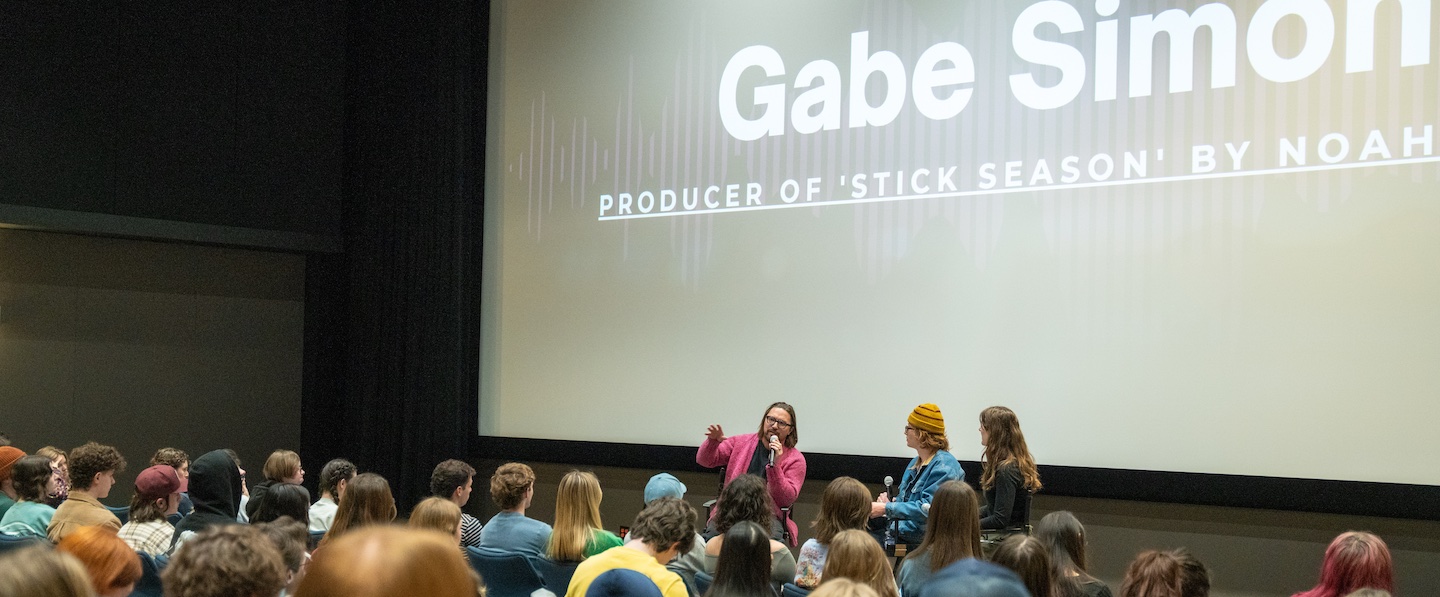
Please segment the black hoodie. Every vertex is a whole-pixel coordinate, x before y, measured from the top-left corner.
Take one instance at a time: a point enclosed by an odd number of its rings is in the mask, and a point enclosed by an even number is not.
[[[186,531],[198,533],[209,527],[226,524],[236,524],[242,490],[242,481],[239,470],[233,459],[224,450],[215,450],[202,455],[191,463],[189,481],[189,495],[194,504],[194,510],[176,525],[172,542],[172,547]]]

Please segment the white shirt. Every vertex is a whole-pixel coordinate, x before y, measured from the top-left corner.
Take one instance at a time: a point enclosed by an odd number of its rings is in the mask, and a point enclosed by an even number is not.
[[[314,532],[322,532],[327,531],[332,525],[339,505],[332,499],[322,497],[313,504],[309,510],[309,531]]]

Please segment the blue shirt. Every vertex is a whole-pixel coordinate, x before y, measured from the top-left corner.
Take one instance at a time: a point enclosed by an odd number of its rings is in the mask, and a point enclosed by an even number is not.
[[[505,552],[522,554],[531,559],[542,559],[546,557],[546,551],[552,530],[550,525],[514,512],[500,512],[484,525],[480,533],[480,542],[479,547],[492,549]]]
[[[886,504],[886,517],[898,522],[899,540],[908,543],[919,543],[923,536],[927,519],[927,515],[923,508],[923,504],[929,504],[941,484],[947,481],[964,479],[964,473],[957,460],[947,451],[941,450],[936,452],[930,463],[921,468],[918,456],[911,460],[905,471],[893,502]]]

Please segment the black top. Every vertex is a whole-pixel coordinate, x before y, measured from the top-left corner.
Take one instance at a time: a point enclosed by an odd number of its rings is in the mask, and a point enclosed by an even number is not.
[[[185,531],[199,532],[211,526],[237,523],[238,508],[242,490],[242,482],[238,467],[225,451],[217,450],[204,454],[191,463],[188,492],[194,504],[194,510],[177,524],[172,541],[172,546],[177,542]]]
[[[770,451],[764,438],[757,436],[757,444],[746,472],[750,474],[758,476],[762,478],[766,478],[766,468],[769,463]]]
[[[1029,523],[1031,493],[1023,487],[1023,478],[1017,464],[1012,461],[1000,465],[995,474],[992,487],[984,491],[986,505],[980,511],[980,525],[982,530],[999,530],[1023,526]]]

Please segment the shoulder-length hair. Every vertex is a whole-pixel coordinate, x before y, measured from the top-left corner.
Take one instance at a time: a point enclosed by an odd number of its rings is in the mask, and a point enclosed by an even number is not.
[[[287,516],[308,526],[309,522],[309,514],[310,496],[308,490],[300,485],[288,483],[279,483],[272,486],[259,498],[254,513],[250,518],[251,524],[256,524],[274,521],[282,517]]]
[[[1392,557],[1385,542],[1379,537],[1369,532],[1349,531],[1338,535],[1328,546],[1324,555],[1319,583],[1309,591],[1302,593],[1302,597],[1343,597],[1358,589],[1371,588],[1394,592]]]
[[[719,511],[715,519],[716,530],[721,533],[728,531],[730,527],[742,521],[751,521],[765,528],[770,528],[775,509],[765,481],[758,476],[750,474],[744,474],[731,481],[722,491],[717,504]]]
[[[770,583],[771,565],[770,536],[769,531],[750,521],[741,521],[733,526],[724,534],[713,582],[705,594],[707,596],[730,595],[771,595]]]
[[[599,508],[602,498],[602,491],[598,479],[593,473],[573,470],[563,476],[557,488],[555,512],[555,522],[546,554],[553,560],[570,562],[583,560],[585,548],[596,532],[603,528]]]
[[[275,482],[282,482],[296,475],[301,468],[301,459],[295,451],[280,449],[271,453],[264,464],[262,472],[266,479]]]
[[[381,475],[373,473],[364,473],[358,475],[348,484],[344,496],[340,499],[334,521],[321,543],[325,545],[347,532],[368,525],[392,523],[397,514],[395,502],[388,483]]]
[[[407,525],[411,528],[435,530],[454,536],[462,520],[462,512],[459,506],[448,499],[436,496],[432,496],[423,500],[412,510]]]
[[[1120,588],[1119,597],[1202,597],[1208,593],[1209,587],[1208,570],[1185,549],[1181,548],[1170,551],[1149,550],[1141,553],[1129,564]]]
[[[1013,535],[1003,540],[990,559],[996,564],[1007,568],[1015,572],[1026,586],[1032,597],[1051,597],[1054,593],[1054,579],[1048,550],[1044,543],[1033,537],[1022,535]]]
[[[828,545],[837,533],[850,529],[864,529],[868,521],[871,504],[871,496],[868,488],[858,480],[850,477],[839,477],[830,482],[822,493],[819,513],[811,525],[815,529],[817,542]]]
[[[1001,406],[994,406],[984,409],[980,415],[980,424],[987,433],[988,437],[982,457],[983,472],[981,479],[981,487],[985,489],[993,489],[997,468],[1007,463],[1013,463],[1019,468],[1025,489],[1033,493],[1039,491],[1042,486],[1035,463],[1020,428],[1018,417],[1011,409]]]
[[[768,444],[768,440],[765,435],[766,421],[764,417],[768,415],[771,409],[780,408],[786,412],[790,418],[790,422],[789,431],[785,439],[782,443],[786,448],[794,448],[798,441],[798,420],[794,408],[787,403],[782,401],[773,403],[765,409],[764,413],[756,434],[760,436],[762,444]]]
[[[119,538],[116,531],[102,526],[88,526],[76,530],[57,543],[56,549],[74,556],[85,566],[97,595],[107,593],[117,588],[132,585],[139,580],[142,574],[141,563],[136,551]]]
[[[866,531],[851,529],[837,534],[830,544],[822,574],[822,587],[833,579],[846,578],[866,584],[881,597],[898,597],[898,591],[889,560],[878,542]]]
[[[1052,569],[1057,585],[1057,590],[1068,597],[1081,595],[1081,584],[1095,580],[1088,572],[1087,544],[1084,528],[1076,517],[1069,511],[1056,511],[1046,515],[1035,525],[1032,535],[1046,545],[1049,550]]]
[[[966,558],[981,557],[979,510],[978,499],[973,489],[963,481],[951,480],[941,484],[932,499],[922,542],[909,556],[913,557],[925,553],[929,553],[931,572],[935,572],[952,563]]]
[[[47,497],[47,486],[50,479],[58,473],[50,458],[38,455],[29,455],[21,458],[12,465],[11,478],[16,494],[21,501],[44,502]]]
[[[431,595],[476,596],[482,594],[478,577],[453,542],[433,531],[409,529],[401,527],[371,527],[351,533],[317,553],[295,593],[296,597],[382,597],[396,595]],[[347,497],[351,491],[351,485],[346,492]]]

